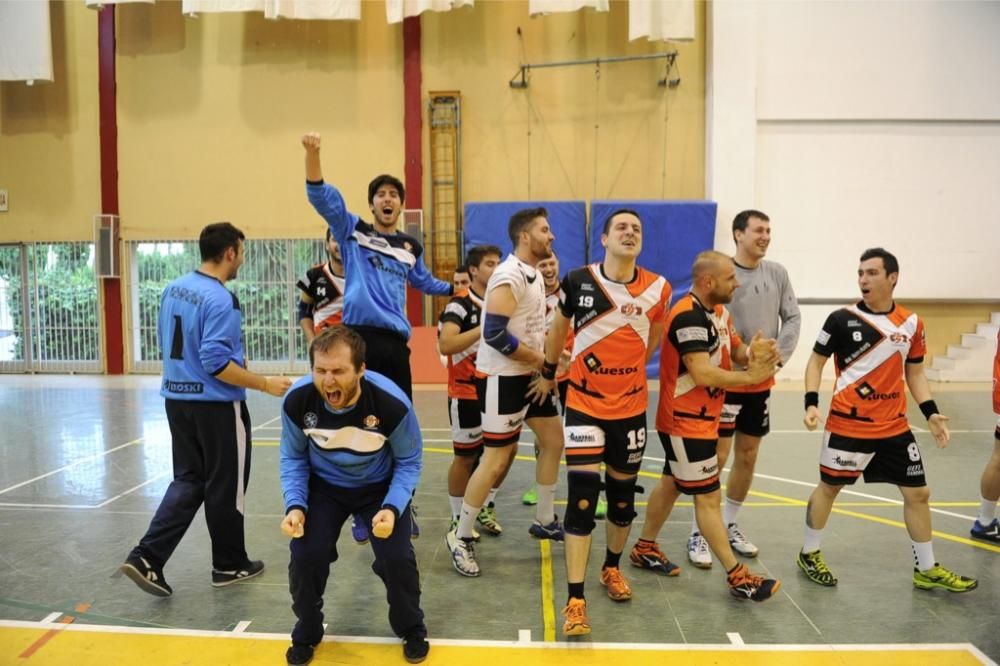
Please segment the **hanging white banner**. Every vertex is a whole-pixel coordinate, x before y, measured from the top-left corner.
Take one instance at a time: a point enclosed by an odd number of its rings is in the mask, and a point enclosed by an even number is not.
[[[0,80],[13,81],[53,80],[52,48],[49,3],[19,0],[0,1]]]

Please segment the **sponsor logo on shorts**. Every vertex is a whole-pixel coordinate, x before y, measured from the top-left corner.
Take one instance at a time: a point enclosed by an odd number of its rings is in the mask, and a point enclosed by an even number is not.
[[[516,419],[509,419],[506,423],[507,426],[511,428],[516,428],[521,426],[523,422],[523,418],[518,418]]]
[[[315,428],[318,424],[318,417],[316,413],[311,412],[307,412],[303,418],[304,425],[308,428]]]
[[[922,464],[915,464],[907,466],[906,475],[910,477],[920,476],[924,474]]]
[[[637,453],[633,453],[628,456],[626,464],[636,464],[641,463],[643,456],[642,451]]]
[[[712,474],[716,473],[718,469],[718,464],[710,466],[702,466],[700,471],[704,474]]]
[[[843,467],[847,467],[856,468],[858,465],[857,461],[850,459],[843,459],[838,455],[834,457],[834,461],[838,466]]]
[[[577,443],[596,443],[596,437],[592,434],[587,434],[572,432],[568,434],[569,441]]]

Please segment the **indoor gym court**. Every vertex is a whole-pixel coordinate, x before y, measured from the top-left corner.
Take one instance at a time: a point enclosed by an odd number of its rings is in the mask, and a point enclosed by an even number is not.
[[[780,382],[772,400],[773,430],[762,446],[756,478],[740,524],[762,550],[755,566],[783,581],[776,598],[757,605],[729,596],[719,566],[703,571],[688,564],[684,550],[692,508],[680,502],[659,540],[666,553],[683,568],[679,577],[667,578],[626,566],[635,594],[629,603],[608,600],[597,580],[604,535],[600,523],[595,533],[587,589],[593,633],[581,640],[560,637],[565,578],[561,544],[534,540],[526,532],[535,512],[518,499],[534,478],[530,434],[522,434],[522,450],[496,502],[503,536],[484,535],[477,551],[484,575],[473,580],[456,574],[443,543],[448,517],[445,477],[451,451],[443,387],[417,386],[415,404],[425,438],[424,470],[417,497],[421,535],[415,542],[432,649],[427,664],[614,664],[625,658],[636,664],[683,663],[950,664],[987,663],[1000,658],[995,609],[1000,581],[1000,547],[967,538],[978,501],[978,473],[992,445],[993,423],[986,384],[936,385],[941,410],[952,417],[953,439],[948,449],[936,450],[925,431],[915,428],[928,469],[937,558],[949,568],[979,579],[979,588],[967,594],[914,590],[910,578],[912,561],[897,492],[891,486],[860,484],[841,494],[827,529],[823,550],[840,583],[836,588],[820,588],[803,577],[794,560],[801,543],[805,501],[816,481],[820,434],[803,431],[799,382]],[[170,442],[156,377],[6,376],[0,378],[0,415],[10,442],[0,474],[0,635],[0,664],[280,664],[293,622],[287,585],[288,544],[277,528],[283,511],[277,473],[278,401],[253,392],[248,400],[254,425],[252,470],[247,499],[247,552],[268,565],[262,576],[218,590],[210,587],[207,532],[200,514],[164,570],[175,594],[167,599],[152,597],[116,572],[130,547],[144,531],[170,478]],[[371,548],[356,545],[344,529],[326,595],[327,634],[313,664],[403,664],[401,650],[388,627],[383,587],[371,571]],[[641,475],[649,488],[662,468],[663,452],[652,432]],[[911,404],[910,423],[923,422]],[[565,498],[564,475],[556,501]]]

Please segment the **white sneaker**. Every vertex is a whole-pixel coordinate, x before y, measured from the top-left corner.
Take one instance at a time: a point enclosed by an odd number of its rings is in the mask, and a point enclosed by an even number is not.
[[[696,532],[689,537],[687,549],[689,561],[696,567],[706,569],[711,568],[712,564],[712,555],[706,540],[700,533]]]
[[[733,550],[738,554],[742,556],[752,558],[758,555],[759,549],[746,538],[735,523],[728,524],[728,532],[729,542]]]
[[[458,518],[453,517],[449,529],[450,531],[457,532],[458,522]],[[472,540],[478,543],[481,539],[481,534],[477,530],[473,529],[473,535]]]
[[[467,540],[459,538],[456,531],[449,531],[446,535],[446,544],[451,554],[454,567],[460,574],[470,577],[476,577],[480,575],[480,569],[476,559],[472,540]]]

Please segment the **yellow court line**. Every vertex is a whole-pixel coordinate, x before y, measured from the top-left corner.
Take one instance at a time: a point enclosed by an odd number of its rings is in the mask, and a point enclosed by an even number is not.
[[[542,539],[539,543],[541,554],[541,596],[543,620],[543,639],[546,643],[555,641],[554,586],[550,539]]]

